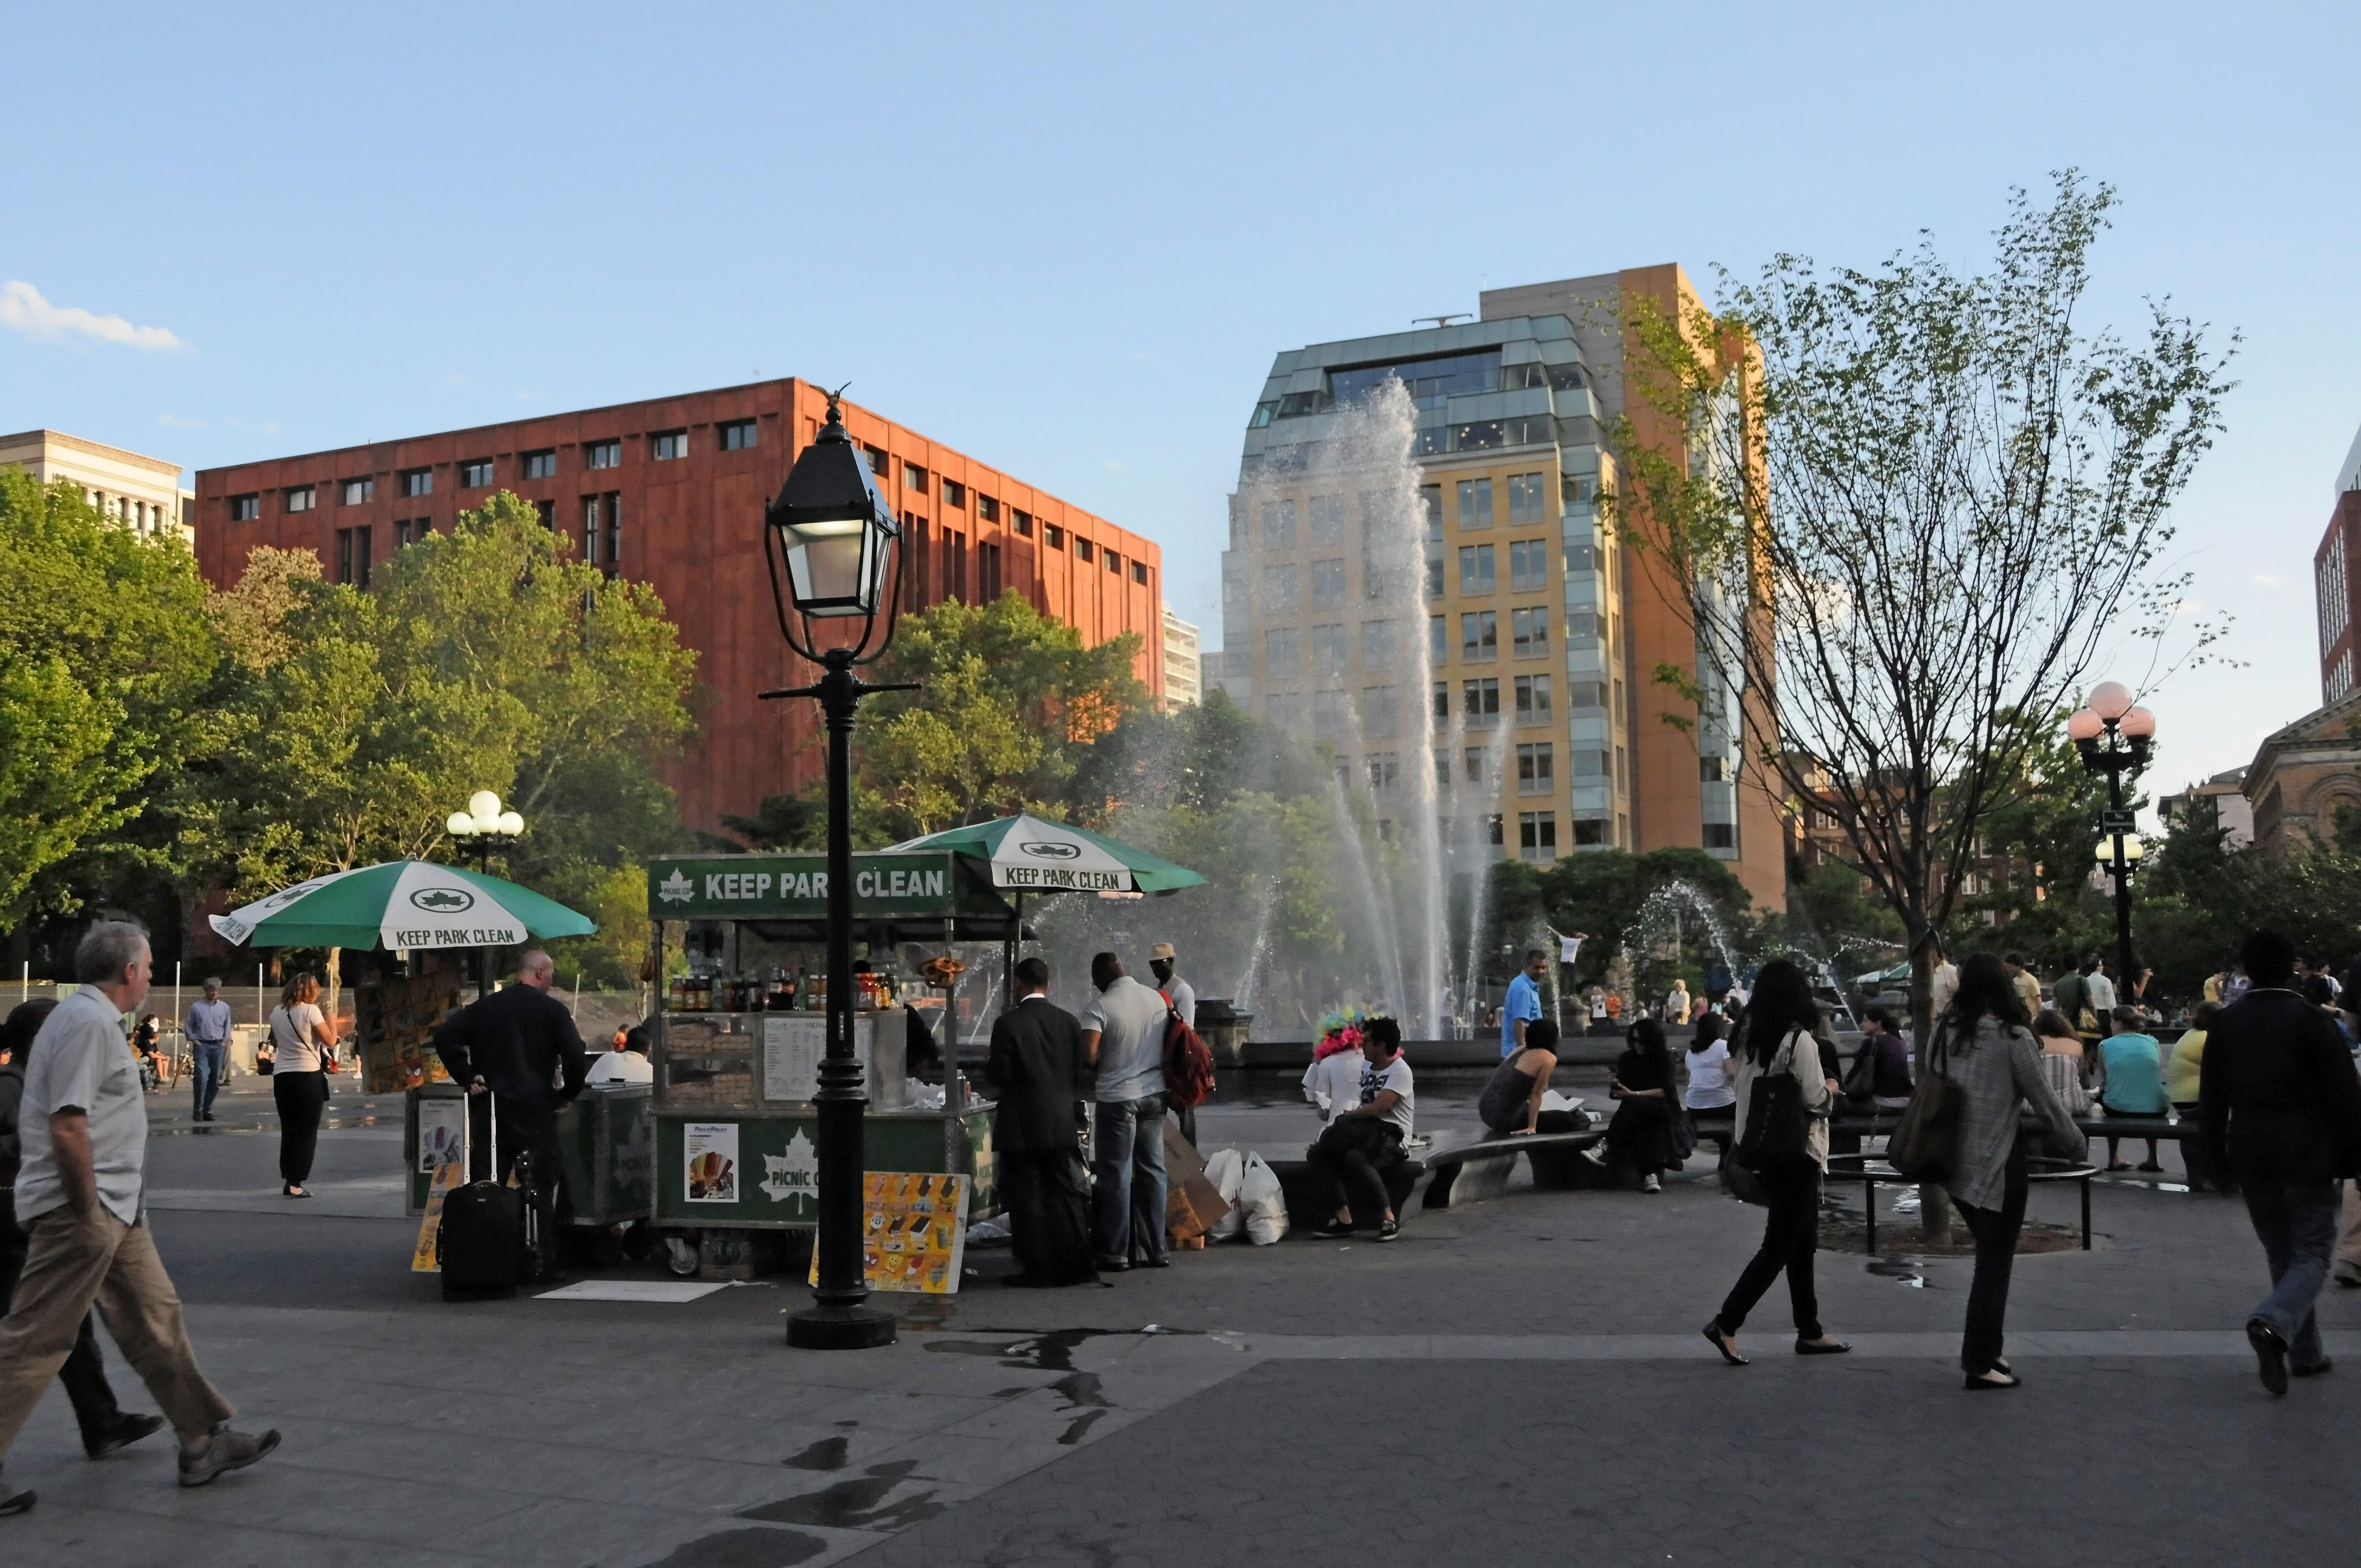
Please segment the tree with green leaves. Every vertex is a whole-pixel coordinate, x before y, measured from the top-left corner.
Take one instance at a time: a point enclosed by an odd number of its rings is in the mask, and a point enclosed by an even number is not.
[[[1702,685],[1742,689],[1743,755],[1777,794],[1821,798],[1843,828],[1856,862],[1899,920],[1915,955],[1915,1014],[1925,1040],[1931,973],[1927,938],[1951,920],[1998,795],[2103,653],[2165,637],[2189,580],[2168,566],[2169,510],[2219,428],[2226,362],[2194,322],[2158,302],[2135,341],[2083,327],[2077,313],[2115,193],[2062,173],[2048,206],[2016,192],[1989,270],[1958,273],[1927,244],[1863,271],[1781,255],[1752,283],[1730,279],[1716,313],[1636,311],[1624,325],[1635,345],[1609,509],[1617,535],[1642,559],[1666,604],[1695,629]],[[1666,428],[1676,440],[1651,444],[1641,434]]]
[[[175,539],[142,537],[101,517],[75,485],[61,480],[44,488],[17,467],[0,468],[0,925],[11,925],[36,910],[71,912],[88,878],[70,872],[109,845],[144,807],[149,791],[211,725],[201,704],[219,660],[203,616],[204,590],[189,553]]]

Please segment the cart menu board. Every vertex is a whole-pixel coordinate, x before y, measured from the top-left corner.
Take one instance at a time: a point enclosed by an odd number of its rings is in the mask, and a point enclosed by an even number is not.
[[[864,1183],[863,1253],[865,1279],[872,1289],[941,1294],[956,1293],[960,1287],[965,1235],[966,1176],[936,1173],[868,1172]],[[809,1283],[818,1285],[818,1257],[815,1250]]]
[[[367,1092],[383,1094],[449,1080],[430,1045],[433,1030],[458,1003],[459,981],[454,973],[431,973],[413,977],[366,983],[355,988],[356,1027]]]

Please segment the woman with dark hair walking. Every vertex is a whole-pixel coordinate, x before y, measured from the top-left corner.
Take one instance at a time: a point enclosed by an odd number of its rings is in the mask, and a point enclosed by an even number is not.
[[[2079,1159],[2087,1153],[2087,1142],[2050,1087],[2025,1005],[1998,956],[1977,952],[1965,961],[1951,1005],[1936,1023],[1927,1056],[1927,1072],[1961,1091],[1952,1171],[1944,1184],[1975,1239],[1975,1270],[1967,1302],[1960,1363],[1969,1390],[2005,1389],[2019,1386],[2002,1353],[2006,1297],[2027,1197],[2027,1157],[2020,1127],[2020,1110],[2029,1107],[2047,1142],[2063,1155]]]
[[[1825,1334],[1818,1318],[1813,1268],[1821,1183],[1828,1155],[1828,1115],[1839,1086],[1826,1075],[1814,1033],[1821,1020],[1807,981],[1797,964],[1781,959],[1763,967],[1739,1026],[1733,1048],[1735,1108],[1732,1151],[1744,1146],[1756,1082],[1782,1074],[1793,1076],[1805,1119],[1804,1148],[1796,1157],[1766,1162],[1755,1171],[1767,1201],[1768,1214],[1763,1243],[1704,1333],[1730,1365],[1746,1365],[1734,1337],[1748,1313],[1784,1269],[1787,1277],[1799,1354],[1840,1354],[1851,1347]]]

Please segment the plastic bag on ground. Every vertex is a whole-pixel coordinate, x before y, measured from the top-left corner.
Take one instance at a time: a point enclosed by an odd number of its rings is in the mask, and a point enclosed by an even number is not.
[[[1238,1210],[1243,1212],[1246,1236],[1257,1246],[1277,1244],[1288,1232],[1288,1218],[1283,1190],[1276,1174],[1259,1154],[1246,1155],[1240,1186]]]
[[[1229,1206],[1223,1217],[1207,1230],[1206,1235],[1209,1242],[1234,1239],[1241,1234],[1245,1216],[1238,1203],[1244,1169],[1244,1158],[1235,1148],[1224,1148],[1214,1153],[1206,1161],[1205,1175]]]

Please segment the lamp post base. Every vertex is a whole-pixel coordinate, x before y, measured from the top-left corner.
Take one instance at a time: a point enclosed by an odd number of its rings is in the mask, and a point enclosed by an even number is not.
[[[876,1349],[895,1343],[898,1321],[892,1313],[866,1306],[816,1306],[789,1315],[785,1339],[790,1347],[820,1350]]]

